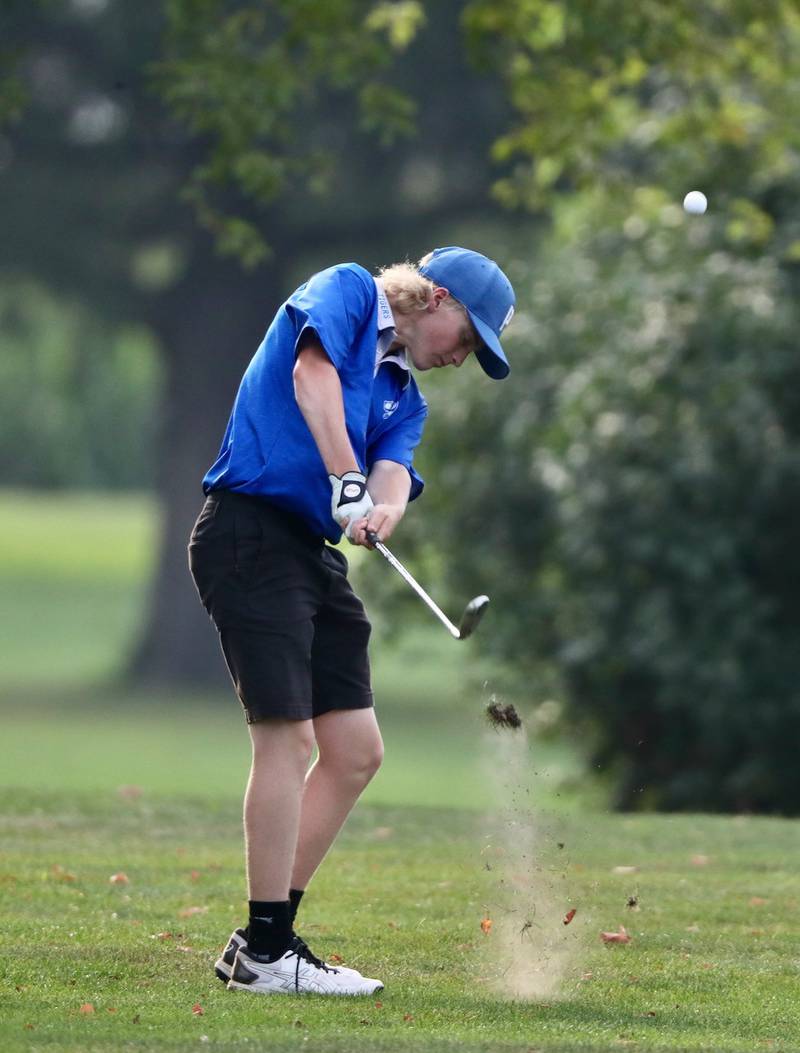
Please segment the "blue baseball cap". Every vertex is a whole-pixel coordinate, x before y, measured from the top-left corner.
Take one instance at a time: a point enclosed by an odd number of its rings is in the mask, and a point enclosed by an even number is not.
[[[514,290],[505,274],[494,261],[477,252],[455,246],[435,249],[429,258],[419,269],[424,276],[444,288],[465,307],[473,324],[484,344],[476,351],[476,357],[486,374],[493,379],[503,379],[510,373],[510,367],[499,340],[501,334],[513,317],[515,305]]]

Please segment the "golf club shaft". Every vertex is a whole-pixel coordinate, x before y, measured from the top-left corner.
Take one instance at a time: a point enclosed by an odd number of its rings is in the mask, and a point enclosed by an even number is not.
[[[460,639],[460,631],[447,617],[444,613],[393,554],[378,538],[373,532],[368,532],[367,536],[371,543],[389,563],[415,591],[448,630],[454,638]]]

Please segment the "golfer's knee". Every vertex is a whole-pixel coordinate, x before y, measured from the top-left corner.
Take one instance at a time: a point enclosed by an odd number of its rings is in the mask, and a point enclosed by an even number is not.
[[[329,754],[320,753],[320,763],[327,767],[337,778],[346,780],[352,785],[359,787],[365,787],[381,767],[384,752],[382,740],[378,738],[367,743],[356,743],[345,752]]]
[[[358,768],[359,775],[363,780],[365,785],[370,781],[380,768],[383,760],[384,753],[384,749],[382,741],[378,740],[365,755],[361,756]]]
[[[255,723],[250,726],[253,752],[253,768],[269,768],[275,765],[277,758],[281,758],[283,762],[294,765],[305,771],[310,761],[315,744],[312,720],[297,721],[269,719]]]

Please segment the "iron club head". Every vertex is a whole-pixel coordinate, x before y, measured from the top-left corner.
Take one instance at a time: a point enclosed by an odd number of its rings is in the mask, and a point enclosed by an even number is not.
[[[476,629],[489,603],[489,597],[485,595],[481,595],[471,600],[467,605],[462,616],[459,626],[459,639],[462,640],[470,636]]]

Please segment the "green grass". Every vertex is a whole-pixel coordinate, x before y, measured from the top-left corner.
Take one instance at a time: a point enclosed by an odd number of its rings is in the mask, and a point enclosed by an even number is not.
[[[318,953],[337,954],[387,983],[378,999],[262,998],[225,991],[210,966],[231,928],[244,920],[240,802],[247,766],[247,737],[234,696],[150,695],[108,687],[139,618],[157,517],[147,499],[0,494],[0,622],[3,626],[0,709],[3,739],[0,803],[0,1052],[235,1050],[416,1051],[799,1050],[797,1009],[800,826],[772,819],[607,815],[599,784],[587,779],[571,746],[492,733],[483,725],[479,674],[445,638],[423,630],[376,654],[374,677],[388,758],[313,883],[303,905],[301,930]],[[628,945],[604,946],[598,934],[624,925],[633,937]],[[108,882],[123,871],[128,884]]]
[[[537,857],[526,860],[498,840],[503,824],[476,812],[422,808],[361,807],[307,894],[301,929],[319,953],[336,954],[386,981],[379,999],[332,1001],[311,997],[260,998],[225,991],[210,971],[216,950],[243,915],[238,807],[209,798],[185,799],[47,794],[5,795],[0,900],[3,912],[1,1037],[3,1050],[177,1050],[198,1048],[204,1034],[211,1049],[439,1050],[788,1050],[800,1048],[797,1014],[797,875],[800,859],[795,825],[775,820],[702,818],[537,816],[520,809],[506,820],[539,826]],[[559,992],[534,999],[505,1000],[494,989],[512,960],[532,975],[542,971],[542,950],[565,955]],[[633,936],[629,945],[604,947],[598,933],[623,923]],[[511,946],[497,942],[503,916],[511,920]],[[568,929],[561,918],[571,905],[579,912]],[[496,924],[487,937],[479,926],[486,913]],[[124,871],[129,884],[110,884],[109,876]],[[613,873],[619,864],[639,867],[635,874]],[[638,912],[625,906],[632,894],[639,895]],[[709,857],[703,866],[691,863],[698,852]],[[536,904],[553,904],[537,915]]]
[[[158,517],[153,500],[146,496],[114,496],[74,494],[43,495],[0,490],[0,624],[2,628],[0,674],[4,688],[39,686],[51,692],[111,678],[138,625],[157,533]]]
[[[241,798],[249,762],[249,741],[235,696],[204,699],[131,694],[118,691],[84,695],[60,693],[51,700],[17,691],[0,694],[0,719],[3,729],[4,764],[0,765],[0,787],[32,792],[40,787],[45,772],[48,788],[65,793],[87,790],[99,793],[114,792],[120,785],[135,784],[147,793],[193,796],[200,790],[215,798]],[[367,790],[365,801],[375,804],[428,804],[471,809],[491,807],[494,795],[483,768],[483,722],[478,701],[474,711],[458,716],[446,711],[426,711],[410,703],[401,709],[394,699],[379,713],[387,759],[378,777]],[[578,759],[561,744],[531,746],[530,786],[537,786],[539,798],[563,800],[565,808],[598,798],[600,791],[580,785]]]

